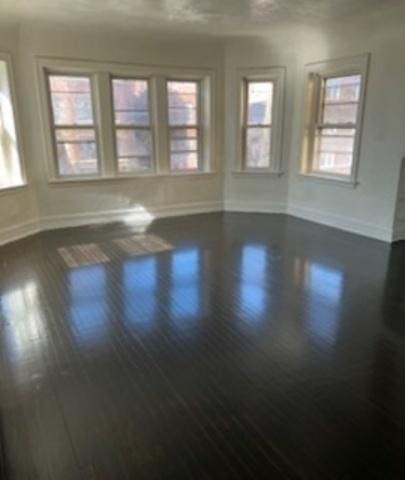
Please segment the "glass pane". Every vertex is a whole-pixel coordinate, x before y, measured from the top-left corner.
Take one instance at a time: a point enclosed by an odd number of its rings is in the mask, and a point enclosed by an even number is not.
[[[330,173],[344,175],[350,175],[351,171],[353,157],[355,129],[325,129],[319,131],[316,140],[316,150],[314,170],[325,173]]]
[[[324,102],[322,118],[323,123],[331,123],[344,124],[349,123],[353,124],[356,123],[361,83],[361,75],[353,75],[351,76],[329,78],[324,81]]]
[[[198,121],[198,104],[199,86],[198,82],[192,81],[169,81],[167,84],[168,99],[169,119],[169,125],[197,125]]]
[[[94,129],[81,129],[77,130],[71,129],[59,129],[55,131],[56,137],[56,144],[59,173],[61,175],[89,175],[98,173],[97,152],[95,134]]]
[[[361,75],[353,75],[341,77],[327,78],[324,85],[325,91],[325,102],[329,103],[351,101],[358,102],[360,97]]]
[[[197,152],[187,152],[185,153],[171,153],[171,170],[198,170],[198,156]]]
[[[323,123],[343,124],[347,123],[352,124],[356,124],[358,105],[359,104],[355,103],[353,104],[325,104],[324,108],[323,117]]]
[[[87,77],[75,77],[71,76],[49,75],[49,81],[52,109],[54,121],[55,125],[93,125],[93,117],[90,79]]]
[[[170,132],[170,150],[173,154],[175,152],[194,151],[198,151],[198,133],[197,129],[172,129]]]
[[[253,82],[248,82],[247,103],[247,121],[248,125],[265,125],[271,124],[272,118],[273,85],[273,83],[268,81],[264,82],[255,81]]]
[[[148,80],[120,79],[113,79],[113,91],[114,105],[115,121],[117,125],[139,125],[146,126],[150,124],[149,111],[148,84]]]
[[[246,166],[249,168],[264,168],[269,167],[270,163],[271,141],[271,128],[260,128],[248,127],[246,133]]]
[[[24,183],[23,173],[20,159],[16,127],[11,92],[10,88],[8,67],[6,61],[0,60],[0,189],[2,188],[20,185]]]
[[[116,133],[118,160],[118,168],[121,173],[135,171],[147,171],[151,169],[152,153],[152,142],[151,133],[149,130],[131,129],[118,129]]]

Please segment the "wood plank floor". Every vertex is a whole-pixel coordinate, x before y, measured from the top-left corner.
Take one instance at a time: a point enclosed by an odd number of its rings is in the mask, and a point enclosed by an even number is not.
[[[114,241],[137,233],[121,225],[71,229],[44,233],[0,248],[0,447],[1,479],[178,479],[405,479],[405,245],[389,245],[284,216],[249,214],[213,214],[156,221],[147,230],[174,247],[170,250],[131,257]],[[101,262],[69,268],[57,249],[95,243]]]

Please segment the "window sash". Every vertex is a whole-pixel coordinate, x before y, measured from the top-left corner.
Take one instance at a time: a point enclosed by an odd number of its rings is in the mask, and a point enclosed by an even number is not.
[[[98,131],[97,130],[95,120],[96,115],[95,106],[95,98],[92,74],[66,72],[62,70],[52,70],[46,72],[47,95],[50,123],[51,121],[52,137],[52,147],[56,172],[58,177],[66,178],[73,177],[91,177],[95,175],[100,176],[100,151]],[[93,122],[84,124],[62,124],[56,125],[52,103],[52,97],[51,84],[50,80],[52,76],[59,76],[75,78],[85,78],[89,80],[90,90],[90,98]],[[61,173],[61,167],[58,154],[58,147],[57,132],[59,130],[93,130],[94,133],[96,154],[96,172],[91,174],[80,174],[82,173],[64,174]]]
[[[272,156],[274,132],[273,127],[273,121],[275,113],[275,96],[276,82],[268,78],[264,77],[259,79],[250,79],[248,78],[243,80],[243,108],[242,131],[242,147],[243,169],[248,171],[251,170],[257,171],[270,169],[272,164]],[[264,124],[250,123],[248,122],[249,98],[248,92],[250,83],[257,83],[260,82],[267,82],[272,83],[273,87],[272,94],[272,109],[271,116],[272,122]],[[247,152],[247,142],[248,130],[251,128],[260,129],[258,128],[270,129],[270,148],[268,161],[266,166],[259,167],[250,165],[248,165]]]
[[[115,75],[110,77],[110,87],[112,102],[112,111],[114,135],[115,166],[117,174],[121,176],[136,174],[147,174],[153,172],[155,169],[155,135],[152,118],[152,105],[151,82],[149,77],[139,76],[119,76]],[[113,84],[114,80],[141,81],[145,81],[147,84],[148,109],[144,111],[148,111],[149,123],[148,125],[144,125],[135,123],[117,123],[115,114],[117,110],[115,107],[114,90]],[[147,169],[142,169],[138,168],[127,171],[120,170],[119,160],[123,158],[145,158],[145,155],[141,155],[119,156],[118,147],[117,132],[120,130],[137,131],[147,131],[150,133],[151,143],[151,148],[149,166]]]
[[[352,178],[356,167],[355,162],[355,157],[358,146],[358,137],[361,118],[361,109],[363,100],[362,95],[362,91],[364,79],[364,75],[360,72],[356,71],[349,71],[344,73],[325,75],[316,75],[316,85],[317,93],[316,100],[315,121],[313,125],[311,136],[311,152],[309,166],[309,172],[343,179]],[[338,105],[349,104],[357,105],[356,122],[343,122],[333,123],[323,122],[325,104],[325,85],[327,80],[350,76],[352,75],[358,75],[361,77],[359,97],[358,101],[338,101],[334,104]],[[331,172],[326,172],[315,166],[319,163],[318,152],[316,147],[317,141],[323,130],[354,130],[353,139],[353,150],[351,154],[350,172],[347,174]]]
[[[166,80],[167,117],[168,133],[168,146],[169,168],[171,172],[190,172],[201,171],[203,168],[202,162],[203,156],[203,140],[202,96],[202,84],[201,80],[178,78],[170,78]],[[196,124],[170,124],[169,109],[169,82],[190,83],[195,83],[197,88],[196,118],[197,122]],[[197,168],[189,169],[173,168],[172,156],[182,152],[172,152],[171,144],[172,136],[172,132],[178,130],[196,130],[197,150],[187,150],[181,153],[197,153]]]

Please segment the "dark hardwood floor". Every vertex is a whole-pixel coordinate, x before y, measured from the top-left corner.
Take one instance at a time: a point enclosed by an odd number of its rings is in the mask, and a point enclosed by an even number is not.
[[[312,479],[405,479],[405,246],[386,244],[288,217],[253,214],[212,214],[161,220],[152,224],[148,230],[174,246],[174,250],[134,257],[124,253],[112,240],[134,235],[129,228],[117,225],[47,232],[0,248],[0,445],[1,479],[25,479]],[[96,242],[109,261],[99,264],[68,268],[57,251],[59,247]]]

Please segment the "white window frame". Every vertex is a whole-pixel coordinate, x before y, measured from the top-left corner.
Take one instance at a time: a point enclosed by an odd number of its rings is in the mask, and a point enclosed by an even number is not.
[[[54,162],[53,169],[55,176],[60,179],[85,179],[101,176],[100,144],[98,122],[97,120],[99,116],[96,108],[95,87],[95,83],[96,79],[91,71],[87,72],[76,72],[61,70],[46,69],[45,71],[47,87],[46,93],[48,98],[49,119],[51,127],[51,138]],[[93,125],[55,125],[54,116],[52,106],[52,94],[50,88],[50,76],[80,77],[89,79],[90,83],[90,90],[93,119]],[[97,168],[97,173],[88,175],[83,174],[65,175],[60,174],[58,157],[57,152],[57,148],[56,131],[61,129],[68,130],[86,130],[90,129],[94,130],[95,137]]]
[[[355,186],[358,182],[358,174],[366,95],[369,62],[370,54],[364,54],[357,56],[312,63],[305,66],[306,79],[305,110],[304,130],[302,138],[302,143],[299,174],[304,177],[317,179]],[[313,168],[315,151],[315,142],[317,131],[322,127],[320,119],[322,112],[322,104],[321,100],[323,83],[329,78],[361,75],[361,82],[356,123],[346,125],[340,123],[338,128],[355,129],[354,144],[351,171],[349,175],[321,172]]]
[[[154,121],[152,89],[152,80],[150,76],[119,75],[115,74],[110,74],[110,85],[112,104],[113,125],[114,131],[114,147],[115,159],[116,175],[122,177],[136,175],[146,175],[156,173],[156,135],[155,128],[156,122]],[[114,94],[113,93],[113,82],[115,79],[122,80],[143,80],[147,82],[148,94],[149,120],[149,126],[133,125],[122,125],[116,124],[115,119]],[[140,130],[146,130],[150,131],[151,137],[151,163],[149,169],[144,171],[120,172],[118,162],[118,152],[117,137],[116,135],[117,129]]]
[[[239,92],[237,134],[236,151],[237,153],[235,173],[256,174],[265,173],[278,175],[282,174],[282,151],[284,120],[285,87],[286,71],[286,67],[268,67],[264,68],[247,68],[237,69],[237,87]],[[271,141],[270,162],[268,167],[247,167],[245,157],[245,151],[247,100],[247,83],[257,81],[267,81],[273,83],[272,122],[271,123]]]
[[[168,118],[167,122],[168,142],[169,168],[172,173],[187,173],[200,172],[205,170],[205,164],[208,160],[204,155],[205,148],[204,147],[204,119],[206,116],[204,109],[203,94],[204,96],[203,79],[199,78],[181,78],[166,78],[166,91],[167,105],[168,103],[168,82],[191,82],[196,83],[198,87],[197,96],[197,125],[170,125]],[[170,149],[171,131],[180,129],[196,129],[197,131],[198,146],[197,155],[197,169],[192,170],[182,169],[173,169],[170,156],[171,152]],[[169,110],[167,107],[167,115],[169,114]]]
[[[41,120],[48,178],[49,183],[83,182],[101,180],[114,180],[128,178],[170,176],[199,176],[203,174],[217,174],[217,147],[215,140],[216,128],[216,70],[195,68],[139,65],[115,62],[101,62],[89,60],[69,60],[37,56],[36,61],[38,101],[40,106]],[[91,75],[93,79],[93,108],[98,150],[99,172],[97,176],[74,175],[74,177],[58,176],[57,161],[54,150],[50,99],[47,84],[47,72],[63,74]],[[150,82],[150,108],[151,118],[150,127],[152,132],[154,161],[152,171],[119,173],[116,153],[114,117],[111,78],[147,78]],[[199,80],[201,87],[201,108],[202,116],[201,125],[202,145],[201,168],[197,171],[170,170],[167,97],[166,82],[173,79],[178,80]]]
[[[11,184],[8,186],[0,187],[0,193],[27,186],[27,180],[25,163],[19,116],[19,111],[15,85],[15,81],[12,57],[10,53],[2,51],[0,51],[0,60],[5,62],[7,79],[11,98],[11,104],[13,115],[17,146],[17,150],[19,159],[19,165],[21,172],[21,182],[17,184]]]

